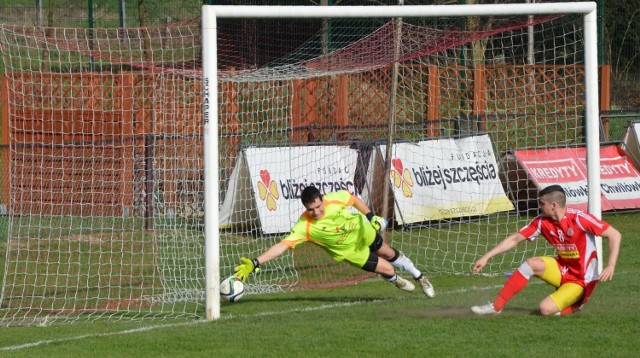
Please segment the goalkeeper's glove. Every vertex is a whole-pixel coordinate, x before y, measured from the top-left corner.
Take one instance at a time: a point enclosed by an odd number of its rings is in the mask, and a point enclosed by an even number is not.
[[[234,275],[242,281],[245,282],[249,274],[259,271],[259,261],[256,259],[249,259],[244,257],[240,257],[241,264],[235,267],[235,271]]]
[[[388,225],[388,224],[387,220],[381,217],[375,215],[371,212],[370,212],[366,214],[367,219],[369,220],[373,228],[378,232],[386,229]]]

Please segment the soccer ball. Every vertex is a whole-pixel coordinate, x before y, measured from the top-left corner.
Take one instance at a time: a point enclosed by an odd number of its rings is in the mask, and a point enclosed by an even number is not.
[[[220,282],[220,294],[223,299],[230,302],[235,302],[239,300],[243,296],[245,292],[245,288],[243,282],[238,278],[234,276],[229,276],[224,278]]]

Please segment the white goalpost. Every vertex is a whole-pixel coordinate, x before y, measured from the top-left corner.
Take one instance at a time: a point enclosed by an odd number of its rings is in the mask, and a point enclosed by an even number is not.
[[[316,6],[203,6],[201,18],[153,27],[117,29],[56,28],[0,24],[0,114],[0,163],[3,175],[0,181],[0,244],[6,239],[0,296],[0,326],[49,324],[86,320],[219,319],[226,305],[220,301],[219,279],[233,274],[240,257],[254,258],[286,235],[303,210],[299,197],[303,188],[313,184],[324,193],[345,189],[363,199],[376,213],[391,222],[384,237],[430,276],[469,275],[472,263],[488,249],[529,221],[537,212],[537,189],[550,183],[562,183],[571,204],[597,215],[609,209],[600,189],[599,99],[595,2],[492,5]],[[374,277],[369,273],[333,260],[313,244],[303,244],[268,263],[247,279],[245,301],[252,294],[346,286]],[[512,270],[528,256],[551,254],[552,248],[536,241],[491,260],[483,274],[496,276]]]
[[[292,18],[296,19],[317,18],[396,18],[455,16],[539,15],[565,13],[583,14],[584,28],[585,105],[587,160],[589,191],[588,198],[589,212],[601,217],[599,174],[598,168],[600,160],[599,149],[598,69],[597,54],[596,4],[591,2],[572,3],[518,4],[490,5],[397,6],[373,7],[312,7],[278,6],[269,7],[255,6],[203,6],[202,16],[203,32],[203,80],[205,110],[204,115],[205,168],[211,166],[215,169],[219,162],[217,146],[218,142],[217,128],[219,124],[216,108],[219,88],[209,86],[210,83],[218,83],[217,68],[217,29],[216,20],[222,18]],[[205,210],[206,265],[207,319],[213,320],[220,317],[220,302],[218,284],[220,277],[218,254],[219,240],[219,212],[215,210]],[[212,201],[205,201],[205,207],[220,207],[216,189],[218,181],[217,171],[205,170],[205,198]],[[600,242],[599,251],[600,256],[602,251]],[[603,268],[600,261],[599,272]]]

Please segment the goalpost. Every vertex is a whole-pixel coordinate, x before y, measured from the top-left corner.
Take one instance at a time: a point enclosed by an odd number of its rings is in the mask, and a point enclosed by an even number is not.
[[[577,3],[521,4],[499,5],[471,5],[356,7],[298,7],[282,6],[272,7],[250,6],[203,6],[203,51],[204,117],[205,168],[217,168],[219,161],[217,148],[218,144],[218,90],[216,86],[210,87],[209,83],[218,83],[217,40],[217,19],[232,18],[292,18],[297,19],[320,18],[332,19],[349,18],[396,18],[464,16],[537,15],[568,13],[583,14],[584,30],[585,115],[586,131],[587,160],[589,191],[588,198],[589,211],[600,218],[601,212],[600,204],[599,165],[599,140],[598,77],[596,17],[596,4],[591,2]],[[220,278],[218,257],[219,237],[219,211],[205,210],[206,257],[207,319],[217,319],[220,314],[218,283]],[[219,207],[220,203],[216,188],[219,182],[217,171],[205,170],[205,207]],[[395,52],[392,63],[402,60]],[[385,168],[389,169],[389,159]],[[603,263],[599,262],[599,272]],[[601,256],[601,243],[598,251]]]
[[[127,320],[181,318],[219,319],[221,310],[218,283],[221,277],[231,275],[241,256],[254,257],[282,238],[303,211],[298,195],[305,185],[318,185],[324,193],[344,188],[361,197],[379,215],[387,217],[392,224],[384,235],[429,275],[466,275],[478,256],[526,223],[536,210],[534,177],[521,158],[542,151],[527,161],[533,168],[541,158],[562,163],[562,155],[584,156],[588,173],[585,184],[571,189],[571,199],[587,201],[589,211],[600,216],[598,93],[598,68],[596,50],[596,4],[588,2],[532,4],[419,6],[202,6],[202,18],[149,28],[106,29],[50,28],[0,24],[2,122],[0,127],[2,176],[0,204],[6,207],[5,251],[0,299],[0,326],[55,323],[87,319]],[[374,276],[345,264],[333,262],[321,249],[306,243],[265,265],[245,285],[249,294],[350,285]],[[544,244],[532,243],[494,259],[485,269],[487,275],[501,275],[515,268],[526,257],[550,252]]]

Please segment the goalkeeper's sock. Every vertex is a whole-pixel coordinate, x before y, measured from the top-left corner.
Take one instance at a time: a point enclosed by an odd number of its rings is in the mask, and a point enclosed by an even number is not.
[[[398,278],[397,274],[395,274],[392,276],[388,276],[381,274],[382,278],[387,281],[389,282],[393,282],[397,280]]]
[[[390,261],[392,265],[396,267],[404,270],[410,273],[414,279],[418,278],[423,274],[415,266],[411,260],[403,254],[394,248],[391,248],[395,251],[395,256]]]
[[[494,309],[498,312],[502,310],[508,301],[525,287],[528,283],[531,276],[532,276],[533,272],[529,265],[525,261],[513,274],[507,281],[496,299],[493,303]]]

